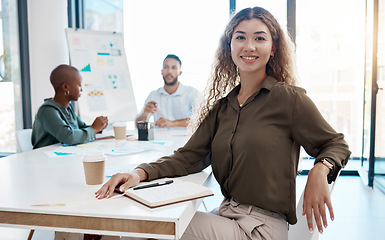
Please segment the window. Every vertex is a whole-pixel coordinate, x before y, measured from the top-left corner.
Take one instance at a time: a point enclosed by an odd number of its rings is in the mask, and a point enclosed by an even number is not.
[[[229,19],[229,5],[220,0],[207,1],[203,0],[189,1],[170,0],[130,1],[114,1],[110,2],[85,0],[85,25],[87,29],[109,31],[124,31],[126,53],[131,79],[133,85],[138,111],[142,109],[146,97],[151,91],[163,86],[163,80],[161,76],[162,63],[165,56],[170,53],[178,55],[182,62],[182,74],[179,79],[183,84],[192,86],[203,92],[210,73],[214,55],[221,35]],[[119,18],[123,13],[123,20]],[[123,22],[123,30],[121,28]]]
[[[379,3],[379,10],[378,31],[377,70],[377,82],[379,89],[377,96],[377,108],[376,113],[377,117],[376,122],[376,151],[375,156],[381,158],[383,162],[385,161],[385,148],[381,146],[385,146],[385,91],[384,93],[385,85],[385,1],[381,0]],[[382,164],[382,170],[378,169],[381,173],[385,173],[385,163]]]
[[[17,7],[17,1],[15,0],[6,1],[0,0],[0,136],[0,152],[16,152],[16,146],[15,131],[23,128],[22,113],[22,105],[20,72],[19,49]]]
[[[378,33],[377,58],[377,84],[379,89],[376,98],[376,113],[375,136],[375,146],[374,161],[373,165],[375,177],[376,184],[385,192],[385,148],[382,146],[385,146],[385,94],[384,90],[385,86],[385,23],[384,25],[385,17],[385,0],[378,0]],[[369,169],[369,186],[371,182],[370,175],[371,171]]]
[[[126,51],[138,109],[140,111],[149,92],[163,86],[163,80],[161,76],[162,61],[166,55],[170,53],[178,55],[182,62],[182,74],[179,79],[183,84],[192,86],[200,90],[204,89],[210,73],[214,55],[218,45],[220,36],[223,32],[229,17],[229,6],[222,1],[218,0],[209,1],[201,0],[191,1],[165,0],[161,1],[154,0],[150,1],[128,1],[124,2],[124,31]]]
[[[105,0],[84,0],[84,28],[93,30],[102,31],[110,31],[123,32],[123,0],[103,1]]]
[[[273,0],[275,1],[267,0],[261,0],[257,1],[253,0],[236,0],[236,8],[237,12],[245,8],[251,7],[252,8],[257,6],[260,7],[264,8],[270,12],[277,20],[280,24],[283,30],[287,30],[287,0]]]
[[[323,115],[336,131],[344,133],[353,157],[361,156],[362,142],[362,119],[363,103],[365,40],[365,1],[333,0],[319,1],[297,0],[296,9],[297,34],[296,38],[297,52],[297,61],[300,79],[299,85],[304,87]],[[344,9],[343,14],[340,9]]]

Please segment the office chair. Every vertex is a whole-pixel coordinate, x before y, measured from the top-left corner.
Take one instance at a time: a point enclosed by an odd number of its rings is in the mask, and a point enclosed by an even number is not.
[[[319,238],[319,234],[316,223],[313,215],[313,227],[314,228],[313,233],[310,232],[308,228],[306,216],[302,216],[304,191],[303,191],[300,199],[297,205],[296,211],[297,219],[298,219],[297,223],[289,228],[288,237],[289,240],[296,240],[300,239],[307,240],[318,240]],[[331,196],[337,180],[339,176],[340,172],[339,172],[334,182],[329,185],[330,193]]]
[[[32,129],[22,129],[24,130],[16,131],[17,149],[18,152],[22,152],[29,151],[33,149],[33,146],[31,142]]]
[[[289,227],[288,238],[290,240],[296,240],[300,239],[307,240],[316,240],[319,238],[319,234],[315,220],[313,216],[313,229],[314,227],[313,233],[310,232],[308,228],[306,216],[302,216],[303,206],[303,201],[304,193],[303,191],[299,201],[297,205],[296,211],[297,219],[298,220],[296,224]]]

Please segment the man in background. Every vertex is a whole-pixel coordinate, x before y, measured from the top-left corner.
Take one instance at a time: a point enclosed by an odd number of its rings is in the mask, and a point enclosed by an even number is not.
[[[178,56],[169,53],[163,61],[163,67],[161,72],[164,82],[164,86],[151,92],[145,101],[145,105],[136,120],[136,123],[140,121],[147,121],[152,113],[154,116],[155,125],[162,128],[167,127],[186,127],[193,110],[194,106],[201,94],[199,91],[192,87],[183,85],[178,81],[178,77],[182,74],[181,67],[182,63]]]

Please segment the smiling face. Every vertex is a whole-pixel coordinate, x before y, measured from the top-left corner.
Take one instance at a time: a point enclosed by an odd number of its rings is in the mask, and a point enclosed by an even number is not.
[[[180,68],[181,68],[180,64],[176,59],[170,58],[166,58],[164,61],[162,71],[161,71],[164,81],[165,85],[169,85],[170,86],[176,84],[178,80],[178,76],[180,76],[182,72],[181,72]]]
[[[266,66],[271,56],[275,55],[274,54],[274,50],[273,41],[269,30],[267,26],[259,19],[253,18],[254,19],[241,21],[238,26],[234,30],[231,40],[231,56],[233,61],[238,68],[240,75],[245,74],[266,74]]]

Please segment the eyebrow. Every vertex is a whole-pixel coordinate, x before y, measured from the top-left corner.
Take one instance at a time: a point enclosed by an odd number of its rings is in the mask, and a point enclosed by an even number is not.
[[[164,64],[163,67],[178,67],[178,65],[177,64],[173,65]]]
[[[267,34],[267,32],[263,31],[256,31],[258,32],[254,32],[254,34]],[[247,33],[243,31],[237,31],[234,33],[245,34]]]

